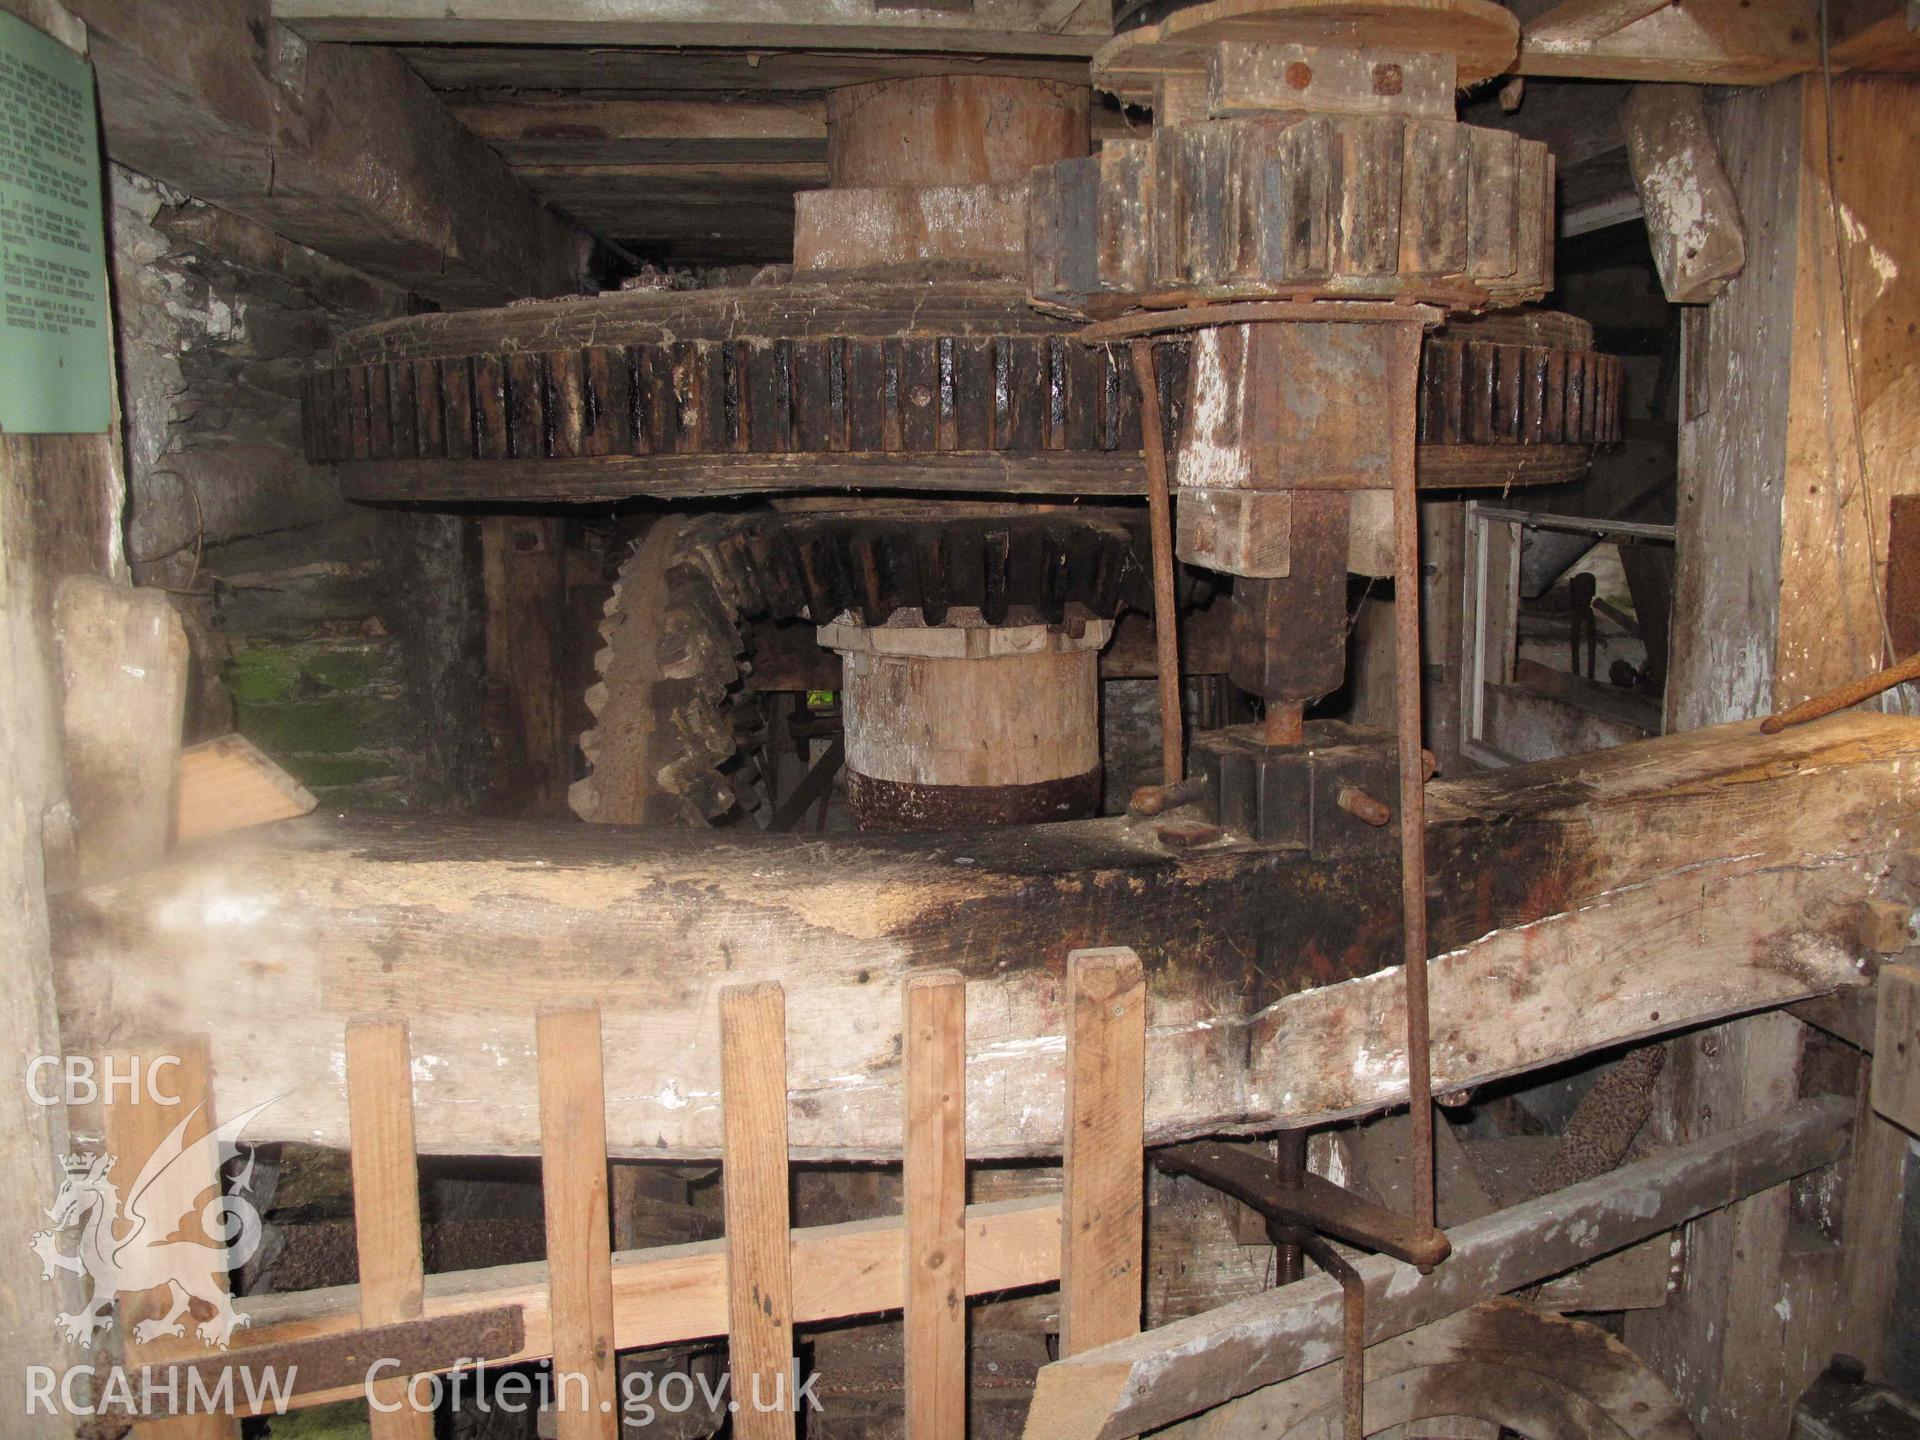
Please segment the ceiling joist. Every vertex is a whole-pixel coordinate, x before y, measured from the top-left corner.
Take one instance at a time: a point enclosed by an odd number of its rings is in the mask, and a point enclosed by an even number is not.
[[[1109,0],[978,0],[962,7],[906,0],[887,5],[870,0],[599,0],[557,4],[542,0],[275,0],[275,17],[309,40],[411,44],[569,45],[778,49],[857,49],[1068,57],[1087,57],[1112,34]]]

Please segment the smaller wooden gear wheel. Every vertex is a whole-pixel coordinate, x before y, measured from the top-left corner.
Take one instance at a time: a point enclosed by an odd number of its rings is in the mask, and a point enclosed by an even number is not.
[[[1213,0],[1117,37],[1094,57],[1095,86],[1156,111],[1151,138],[1108,142],[1097,156],[1060,161],[1036,173],[1030,209],[1029,285],[1036,303],[1074,313],[1106,314],[1134,305],[1168,306],[1246,299],[1416,300],[1468,311],[1538,300],[1552,285],[1553,167],[1546,145],[1455,120],[1455,87],[1501,72],[1514,58],[1519,28],[1512,13],[1485,0],[1371,0],[1353,5]]]

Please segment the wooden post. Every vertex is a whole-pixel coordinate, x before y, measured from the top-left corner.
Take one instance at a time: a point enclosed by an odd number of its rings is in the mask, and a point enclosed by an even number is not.
[[[741,1440],[791,1440],[795,1433],[792,1288],[787,1150],[786,1025],[784,990],[778,983],[766,982],[721,990],[722,1105],[724,1128],[723,1172],[728,1272],[728,1306],[734,1434]]]
[[[1068,1017],[1060,1353],[1066,1356],[1139,1332],[1143,1297],[1145,992],[1140,962],[1132,950],[1123,947],[1074,951],[1068,959]]]
[[[347,1085],[350,1113],[354,1224],[360,1288],[359,1318],[362,1326],[377,1326],[419,1318],[423,1307],[423,1272],[409,1036],[404,1023],[354,1023],[346,1029]],[[369,1420],[373,1440],[433,1440],[432,1409],[416,1410],[405,1403],[407,1381],[398,1377],[381,1381],[373,1391]]]
[[[1878,998],[1875,1045],[1872,1063],[1871,1091],[1873,1110],[1910,1132],[1920,1135],[1920,967],[1908,964],[1883,964],[1877,980]]]
[[[1681,421],[1677,567],[1667,708],[1670,728],[1692,728],[1770,713],[1879,667],[1886,654],[1878,599],[1891,492],[1915,488],[1915,411],[1885,379],[1907,364],[1911,325],[1920,322],[1920,225],[1904,167],[1920,136],[1920,83],[1907,76],[1836,77],[1829,147],[1827,89],[1818,76],[1733,95],[1708,108],[1708,120],[1745,222],[1746,266],[1689,332],[1686,412]],[[1862,1099],[1836,1245],[1799,1246],[1789,1187],[1778,1186],[1688,1226],[1685,1269],[1667,1307],[1629,1316],[1625,1337],[1670,1383],[1708,1440],[1785,1435],[1792,1401],[1837,1349],[1855,1355],[1878,1374],[1889,1324],[1893,1267],[1885,1263],[1885,1237],[1898,1222],[1905,1143]],[[1706,1029],[1672,1044],[1649,1133],[1680,1145],[1738,1123],[1766,1120],[1794,1101],[1809,1031],[1795,1018],[1775,1013]]]
[[[75,871],[81,881],[107,878],[160,859],[170,843],[187,680],[188,648],[184,629],[164,591],[140,589],[91,576],[69,576],[61,582],[55,596],[55,629],[60,649],[67,780],[74,827]]]
[[[102,1076],[137,1076],[131,1095],[124,1086],[111,1089],[105,1115],[105,1143],[115,1162],[109,1174],[122,1197],[132,1197],[135,1177],[181,1122],[193,1116],[180,1140],[189,1147],[216,1127],[206,1042],[197,1040],[110,1053],[100,1058]],[[129,1368],[206,1355],[210,1349],[195,1332],[196,1319],[172,1286],[121,1294],[116,1308],[125,1364]],[[159,1173],[140,1196],[139,1210],[163,1235],[184,1224],[190,1237],[205,1245],[212,1237],[196,1234],[195,1220],[209,1192],[218,1190],[218,1163],[193,1165],[184,1153],[179,1161]],[[235,1440],[240,1430],[232,1415],[193,1414],[134,1427],[135,1440]],[[150,1081],[161,1074],[174,1078],[172,1104],[154,1098]],[[139,1339],[140,1327],[150,1324],[178,1325],[183,1333]],[[228,1289],[225,1270],[213,1272],[221,1293]],[[178,1060],[175,1064],[154,1067],[163,1060]]]
[[[1746,262],[1740,211],[1707,122],[1703,89],[1695,85],[1637,85],[1628,97],[1621,118],[1634,179],[1639,192],[1656,266],[1668,301],[1678,304],[1706,303],[1721,293]]]
[[[952,1440],[965,1434],[967,1387],[965,1090],[965,981],[957,972],[937,972],[910,977],[904,988],[905,1112],[904,1155],[904,1207],[907,1230],[905,1296],[905,1389],[907,1440]]]
[[[596,1009],[543,1014],[537,1020],[542,1160],[553,1350],[554,1402],[560,1440],[612,1440],[620,1434],[616,1387],[604,1092],[600,1019]]]
[[[564,638],[565,564],[564,521],[548,517],[496,516],[481,519],[482,567],[486,606],[485,641],[488,724],[492,767],[486,808],[493,814],[564,814],[571,771],[562,696],[566,652]]]

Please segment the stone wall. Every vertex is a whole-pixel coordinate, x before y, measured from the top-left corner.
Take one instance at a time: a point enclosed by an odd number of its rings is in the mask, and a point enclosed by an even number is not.
[[[283,240],[268,230],[113,166],[110,219],[129,494],[126,544],[137,582],[171,590],[194,643],[189,738],[239,729],[334,808],[460,807],[471,801],[478,759],[452,715],[473,714],[462,685],[478,686],[478,607],[467,522],[448,517],[364,510],[341,502],[328,469],[307,464],[300,450],[299,377],[327,357],[337,333],[408,311],[407,293]]]

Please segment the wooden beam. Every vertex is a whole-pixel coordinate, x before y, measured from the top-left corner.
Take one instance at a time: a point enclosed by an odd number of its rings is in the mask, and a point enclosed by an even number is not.
[[[350,1156],[362,1326],[379,1326],[419,1318],[423,1303],[423,1266],[417,1166],[413,1127],[411,1051],[404,1022],[350,1024],[346,1032],[345,1049],[352,1143]],[[404,1379],[382,1380],[370,1394],[369,1422],[373,1440],[433,1440],[432,1409],[417,1410],[406,1404]]]
[[[1872,1076],[1872,1101],[1874,1110],[1913,1134],[1920,1134],[1920,968],[1904,964],[1883,965],[1877,983],[1879,996]]]
[[[1622,122],[1637,193],[1641,199],[1655,264],[1667,299],[1674,304],[1702,304],[1716,297],[1744,267],[1746,252],[1738,203],[1707,121],[1704,92],[1696,86],[1644,85],[1635,87],[1624,108]]]
[[[346,1115],[327,1057],[346,1015],[409,1013],[416,1046],[441,1058],[417,1097],[420,1141],[426,1151],[531,1151],[539,1137],[525,1018],[544,1006],[602,1004],[608,1039],[610,1139],[621,1155],[712,1157],[720,1149],[719,1058],[701,1036],[724,985],[768,979],[788,986],[792,1146],[803,1157],[898,1157],[901,1113],[897,990],[912,969],[954,967],[983,989],[969,1041],[968,1147],[975,1156],[1059,1153],[1063,1110],[1015,1098],[1063,1093],[1065,1020],[1060,993],[1068,950],[1127,941],[1148,972],[1149,1141],[1361,1114],[1405,1097],[1401,1057],[1368,1037],[1401,1033],[1393,939],[1370,921],[1395,872],[1391,854],[1324,865],[1287,853],[1229,846],[1182,856],[1160,846],[1152,823],[1115,819],[1021,829],[932,850],[913,839],[674,835],[602,826],[455,825],[421,818],[305,818],[211,840],[151,871],[59,897],[62,1019],[77,1040],[168,1022],[212,1034],[224,1092],[238,1108],[276,1095],[258,1134],[343,1145]],[[1920,721],[1855,712],[1765,738],[1748,724],[1432,785],[1435,1085],[1453,1089],[1616,1044],[1858,983],[1860,902],[1916,864],[1896,836],[1920,818]],[[266,1008],[284,1018],[269,1034],[243,1018]]]
[[[558,91],[708,93],[759,95],[800,93],[815,96],[834,89],[874,81],[954,72],[956,56],[937,52],[874,51],[807,51],[719,49],[643,49],[602,47],[457,45],[409,47],[408,63],[436,91],[519,93],[527,91]],[[1084,58],[995,56],[991,62],[995,73],[1084,84],[1089,73]]]
[[[1913,24],[1911,6],[1904,0],[1834,0],[1829,9],[1831,30],[1830,59],[1836,70],[1851,69],[1876,72],[1895,71],[1909,73],[1920,71],[1920,29]]]
[[[725,1126],[723,1171],[728,1281],[729,1373],[736,1407],[732,1427],[741,1440],[791,1440],[796,1429],[793,1295],[787,1145],[787,1029],[784,991],[777,983],[725,987],[720,993],[721,1105]]]
[[[827,150],[823,100],[797,96],[777,99],[581,99],[569,97],[451,100],[451,114],[512,166],[671,164],[676,166],[714,165],[751,161],[825,161]]]
[[[660,1348],[677,1342],[723,1336],[728,1332],[727,1241],[712,1240],[623,1252],[613,1256],[614,1339],[620,1350]],[[898,1309],[905,1303],[906,1228],[898,1216],[793,1231],[790,1246],[795,1323],[811,1324]],[[973,1296],[1054,1283],[1059,1277],[1061,1226],[1058,1196],[1044,1196],[969,1206],[967,1212],[966,1294]],[[429,1276],[424,1285],[427,1318],[467,1315],[504,1305],[521,1307],[526,1343],[506,1364],[550,1356],[553,1338],[545,1261]],[[342,1333],[358,1328],[359,1287],[342,1287],[249,1297],[236,1304],[252,1323],[233,1337],[235,1349]],[[298,1396],[295,1409],[363,1395],[360,1386],[334,1391]]]
[[[832,0],[619,0],[612,2],[534,0],[275,0],[274,17],[310,40],[400,44],[742,47],[752,49],[893,49],[1009,55],[1090,56],[1111,34],[1111,6],[1103,1],[1065,6],[1045,0],[979,0],[963,7],[909,6],[887,9],[865,23],[849,20],[847,7]]]
[[[123,164],[260,223],[289,239],[444,304],[471,306],[574,292],[587,264],[590,239],[532,197],[487,146],[464,128],[395,52],[369,47],[311,46],[291,60],[283,36],[242,0],[77,0],[73,7],[89,27],[108,155]]]
[[[907,1230],[904,1325],[907,1440],[939,1440],[965,1434],[967,1386],[965,1094],[966,1090],[965,979],[955,972],[936,972],[911,977],[904,988],[903,1023],[906,1068],[903,1175],[904,1214]]]
[[[1602,1177],[1455,1228],[1451,1258],[1429,1275],[1382,1256],[1356,1260],[1367,1287],[1367,1337],[1370,1343],[1403,1333],[1648,1237],[1739,1198],[1817,1168],[1844,1153],[1852,1116],[1850,1103],[1831,1098],[1804,1103],[1776,1120],[1745,1126],[1692,1147],[1627,1166]],[[1336,1360],[1341,1353],[1342,1293],[1336,1281],[1315,1277],[1050,1364],[1041,1371],[1025,1433],[1032,1440],[1123,1440]]]
[[[1061,1354],[1072,1354],[1139,1332],[1143,1302],[1144,1182],[1145,987],[1139,957],[1129,948],[1078,951],[1069,956],[1063,1201],[1066,1229],[1062,1262]]]
[[[1764,85],[1818,66],[1818,12],[1814,0],[1690,0],[1684,5],[1665,5],[1611,32],[1595,36],[1573,31],[1524,31],[1516,69],[1519,74],[1593,79],[1601,78],[1731,85]],[[1608,19],[1625,12],[1599,7]],[[1536,25],[1552,20],[1552,11]]]
[[[601,1023],[597,1010],[584,1009],[541,1014],[537,1022],[542,1159],[541,1172],[547,1237],[549,1310],[552,1335],[556,1432],[560,1440],[613,1440],[620,1432],[617,1393]]]
[[[1523,41],[1536,44],[1571,43],[1589,44],[1612,35],[1629,25],[1666,7],[1673,0],[1563,0],[1523,26]]]

